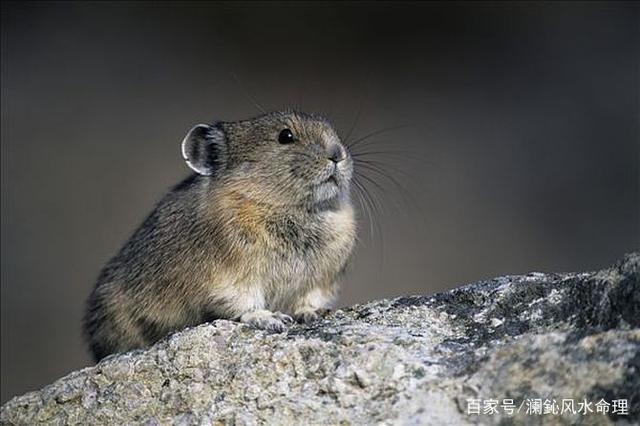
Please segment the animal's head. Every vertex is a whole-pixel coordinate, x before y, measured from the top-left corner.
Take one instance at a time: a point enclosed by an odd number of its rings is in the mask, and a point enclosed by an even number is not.
[[[256,201],[282,206],[305,206],[311,208],[348,198],[350,183],[353,171],[353,164],[350,154],[342,144],[335,130],[327,120],[319,116],[291,111],[269,113],[252,119],[235,122],[219,122],[212,125],[199,124],[191,129],[181,144],[183,156],[190,168],[199,174],[224,181],[246,196]]]

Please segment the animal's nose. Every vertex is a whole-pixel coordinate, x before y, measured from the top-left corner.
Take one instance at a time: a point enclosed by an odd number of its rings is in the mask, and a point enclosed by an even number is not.
[[[329,149],[328,154],[328,158],[335,163],[337,163],[344,160],[345,159],[345,155],[344,151],[341,146],[337,145],[334,145]]]

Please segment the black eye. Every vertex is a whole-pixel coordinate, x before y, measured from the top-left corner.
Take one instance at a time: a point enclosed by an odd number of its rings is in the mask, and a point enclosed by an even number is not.
[[[284,144],[294,143],[294,138],[293,134],[290,129],[285,129],[280,132],[278,139],[279,143]]]

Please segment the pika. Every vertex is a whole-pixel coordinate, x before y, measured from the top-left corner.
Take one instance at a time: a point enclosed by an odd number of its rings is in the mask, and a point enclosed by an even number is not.
[[[263,329],[279,332],[295,319],[304,322],[316,320],[320,311],[330,307],[337,294],[339,277],[352,253],[356,236],[356,222],[349,194],[354,162],[331,124],[324,117],[293,111],[284,111],[265,114],[248,120],[195,125],[182,141],[182,155],[193,173],[166,194],[121,249],[104,267],[88,300],[84,321],[84,331],[96,361],[110,354],[148,346],[174,331],[216,319],[232,319]]]

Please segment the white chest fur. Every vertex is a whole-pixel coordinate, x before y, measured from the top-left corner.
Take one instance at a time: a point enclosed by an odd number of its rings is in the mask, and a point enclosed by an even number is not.
[[[267,309],[275,311],[290,312],[307,296],[319,291],[333,294],[336,277],[344,267],[353,249],[356,231],[355,226],[354,213],[350,205],[341,209],[323,211],[310,218],[306,217],[303,223],[295,218],[290,221],[280,220],[270,227],[266,226],[263,235],[253,241],[240,243],[240,238],[235,251],[238,255],[232,264],[214,272],[211,277],[213,299],[224,299],[229,306],[229,316],[253,309]]]
[[[336,277],[346,263],[353,248],[355,237],[355,225],[353,211],[350,206],[341,210],[319,212],[310,226],[296,235],[297,241],[283,242],[281,247],[271,247],[271,251],[263,257],[264,262],[255,273],[265,292],[265,301],[269,309],[287,311],[301,298],[317,289],[329,289],[334,286]]]

